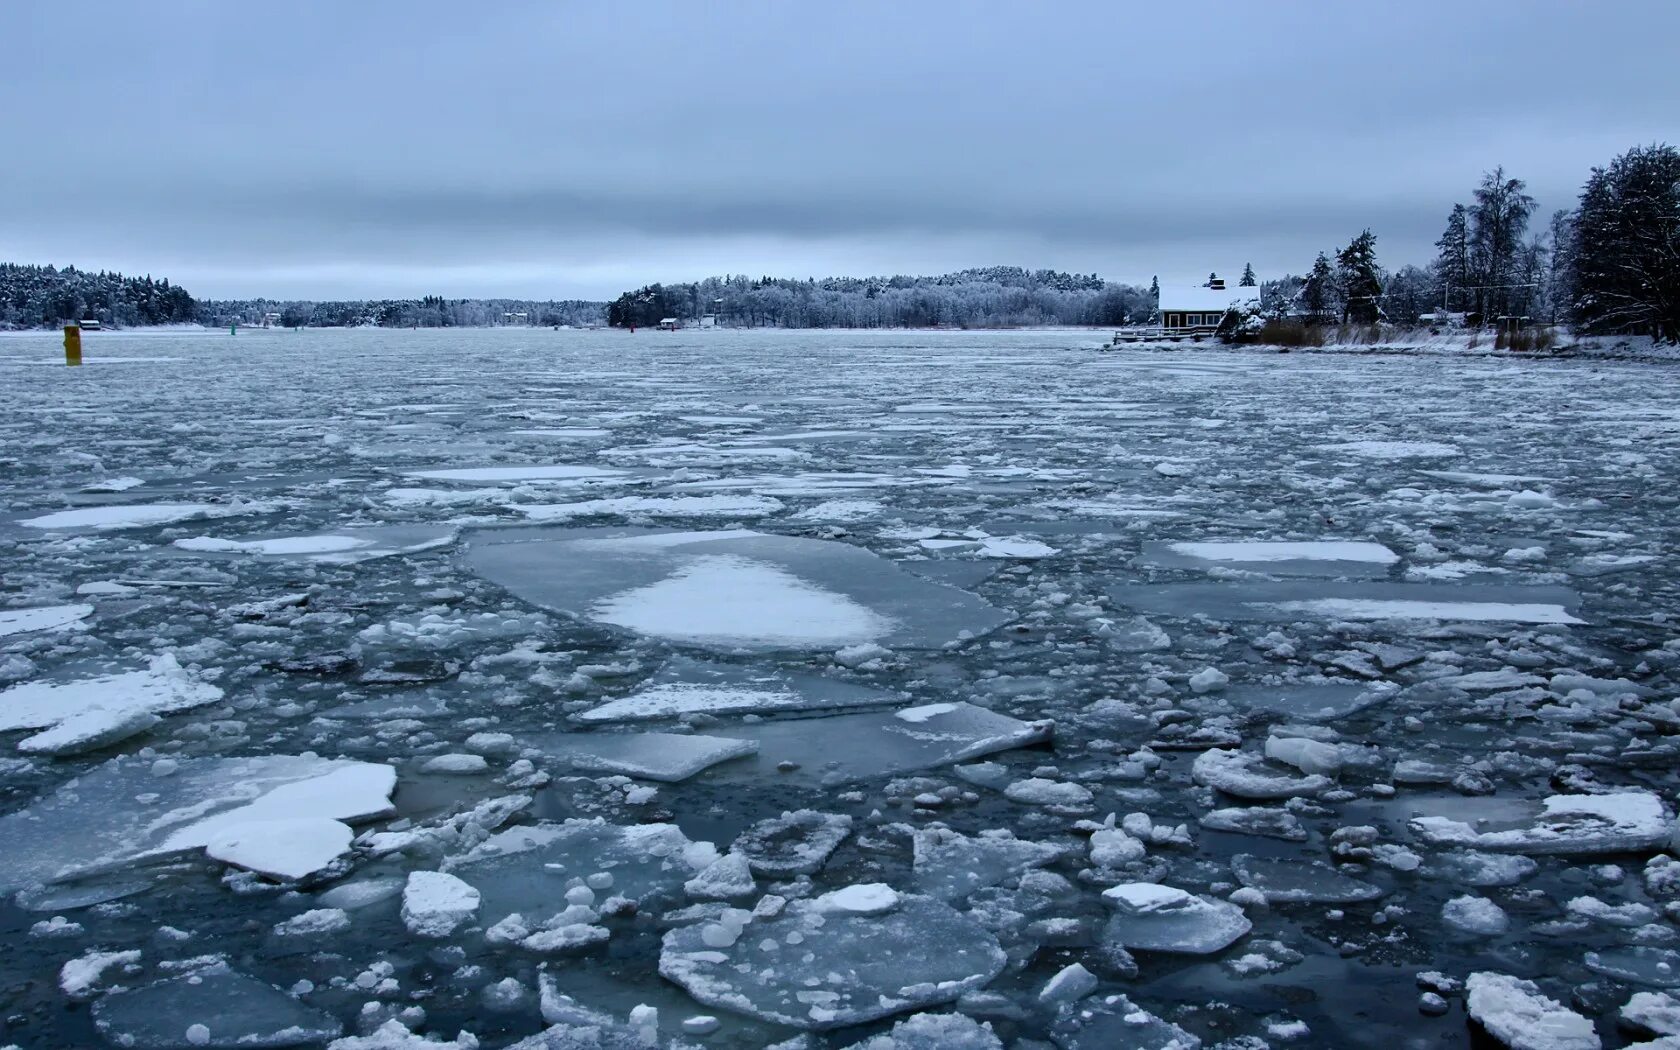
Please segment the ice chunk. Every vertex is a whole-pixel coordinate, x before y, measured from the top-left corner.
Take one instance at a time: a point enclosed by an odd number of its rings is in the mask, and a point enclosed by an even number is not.
[[[1234,807],[1210,811],[1199,819],[1200,826],[1210,830],[1267,837],[1291,841],[1305,841],[1308,836],[1307,831],[1296,816],[1286,810],[1261,807]]]
[[[1003,1044],[993,1032],[990,1025],[977,1022],[959,1013],[916,1014],[899,1022],[889,1031],[849,1045],[842,1050],[1003,1050]]]
[[[1570,625],[1584,622],[1572,614],[1579,604],[1577,595],[1565,588],[1544,586],[1315,581],[1281,581],[1277,582],[1195,583],[1159,585],[1121,584],[1108,588],[1114,601],[1139,611],[1184,616],[1203,614],[1223,619],[1266,622],[1289,622],[1309,618],[1344,620],[1438,620],[1452,622],[1508,622]]]
[[[251,825],[307,817],[354,821],[388,813],[396,773],[387,765],[283,755],[234,759],[200,758],[176,759],[165,775],[146,758],[118,758],[107,762],[24,809],[0,817],[0,841],[29,842],[31,849],[0,852],[0,892],[96,872],[206,847],[225,832],[250,830]]]
[[[1230,688],[1223,696],[1241,706],[1270,712],[1295,719],[1317,722],[1338,719],[1383,702],[1394,696],[1398,689],[1390,683],[1363,684],[1317,683],[1299,683],[1277,686],[1243,685]]]
[[[894,648],[931,648],[956,639],[960,633],[982,634],[1009,618],[974,595],[911,576],[876,554],[842,543],[737,530],[682,532],[635,529],[552,529],[476,537],[466,557],[471,569],[538,605],[667,640],[725,650],[834,649],[869,641]]]
[[[55,630],[81,625],[81,621],[94,612],[94,606],[85,604],[46,606],[20,609],[0,610],[0,637],[49,630]]]
[[[1680,1035],[1680,999],[1670,994],[1657,992],[1636,992],[1621,1009],[1620,1016],[1624,1022],[1640,1030],[1654,1032],[1660,1035]]]
[[[1199,1038],[1139,1007],[1123,994],[1112,994],[1095,1001],[1088,999],[1064,1005],[1057,1015],[1050,1031],[1051,1038],[1061,1050],[1200,1050],[1202,1044]]]
[[[1366,541],[1338,540],[1299,541],[1256,541],[1227,540],[1190,542],[1180,541],[1146,542],[1136,564],[1170,568],[1227,568],[1281,575],[1341,577],[1357,576],[1378,577],[1386,575],[1390,566],[1399,561],[1399,556],[1382,544]]]
[[[1315,796],[1330,788],[1334,782],[1321,774],[1294,776],[1268,769],[1262,756],[1225,749],[1211,749],[1199,755],[1192,765],[1192,779],[1198,784],[1214,788],[1236,797],[1260,800],[1282,799],[1301,796]]]
[[[1103,900],[1115,909],[1104,932],[1104,938],[1125,948],[1198,955],[1220,951],[1248,932],[1252,924],[1237,906],[1224,901],[1200,897],[1176,888],[1154,883],[1125,883],[1104,891]]]
[[[1514,1050],[1598,1050],[1602,1045],[1591,1021],[1542,994],[1536,983],[1508,975],[1484,971],[1471,974],[1466,981],[1468,1013],[1500,1042]]]
[[[513,504],[511,508],[534,522],[566,521],[575,518],[604,515],[633,515],[654,518],[685,518],[718,517],[737,519],[768,517],[785,509],[781,501],[768,496],[718,494],[707,496],[631,496],[595,499],[562,504]]]
[[[693,714],[763,714],[792,711],[823,711],[886,706],[898,701],[893,695],[858,685],[807,675],[782,673],[769,669],[707,663],[677,656],[634,693],[572,716],[572,720],[587,724],[676,718]]]
[[[1019,839],[1004,831],[968,836],[940,826],[916,829],[913,838],[913,861],[915,886],[919,891],[942,900],[954,902],[966,897],[976,889],[997,884],[1034,868],[1048,864],[1071,851],[1069,846]]]
[[[1384,891],[1377,886],[1343,875],[1323,862],[1295,859],[1268,858],[1239,853],[1231,858],[1232,870],[1243,885],[1259,890],[1270,903],[1289,903],[1312,902],[1347,903],[1370,901],[1382,896]]]
[[[1035,805],[1081,807],[1090,802],[1094,796],[1090,790],[1078,784],[1056,781],[1045,778],[1034,777],[1013,782],[1005,787],[1004,794],[1006,798],[1019,803]]]
[[[403,893],[401,913],[405,925],[413,935],[431,938],[446,937],[475,916],[480,904],[480,892],[456,876],[439,871],[416,871],[409,874]]]
[[[368,560],[435,549],[454,543],[459,529],[448,525],[394,525],[345,529],[326,534],[276,536],[241,540],[222,539],[210,537],[191,537],[174,540],[173,547],[199,553],[222,553],[280,559],[291,558],[329,564],[351,564]]]
[[[1626,947],[1586,952],[1583,962],[1587,969],[1625,982],[1664,988],[1680,988],[1680,953],[1673,950],[1646,946]]]
[[[297,880],[322,869],[349,850],[353,833],[350,827],[338,820],[319,817],[267,820],[226,827],[207,842],[206,851],[211,858],[281,880]]]
[[[482,895],[481,919],[487,926],[518,912],[534,920],[565,908],[564,892],[571,884],[587,884],[639,903],[680,900],[684,884],[719,858],[711,843],[691,841],[673,824],[615,825],[598,818],[508,828],[465,853],[445,859],[442,868],[476,887]]]
[[[1418,440],[1391,440],[1364,439],[1347,442],[1322,444],[1315,447],[1324,450],[1379,460],[1396,460],[1416,458],[1439,458],[1459,456],[1461,452],[1458,447],[1444,443]]]
[[[926,705],[916,711],[917,722],[901,718],[892,713],[874,713],[714,727],[709,732],[758,742],[759,752],[752,760],[721,767],[715,775],[721,779],[784,777],[814,778],[826,784],[915,771],[951,764],[1049,739],[1052,725],[1049,721],[1025,722],[963,702],[948,705]],[[779,773],[778,766],[791,762],[795,769]]]
[[[147,669],[65,682],[31,682],[0,692],[0,731],[54,727],[19,742],[20,751],[62,755],[89,750],[132,736],[156,724],[156,716],[212,703],[222,698],[223,690],[199,680],[180,667],[173,654],[155,656]]]
[[[547,464],[539,465],[413,470],[405,472],[406,477],[428,480],[458,482],[519,482],[524,481],[561,482],[590,481],[622,477],[624,472],[605,468],[576,465]]]
[[[1264,749],[1265,758],[1294,767],[1307,774],[1338,775],[1342,766],[1341,752],[1336,745],[1302,737],[1273,735],[1267,739]]]
[[[721,857],[684,884],[685,892],[692,897],[707,900],[732,900],[755,893],[756,886],[748,860],[745,856],[733,853]]]
[[[245,509],[237,506],[197,503],[158,503],[154,504],[92,506],[57,512],[41,516],[19,520],[17,524],[31,528],[49,530],[117,530],[167,524],[199,518],[244,513]]]
[[[1511,924],[1508,915],[1493,901],[1483,897],[1465,895],[1450,899],[1443,906],[1441,914],[1443,922],[1456,931],[1475,936],[1497,936],[1506,932]]]
[[[1667,844],[1674,832],[1673,823],[1660,798],[1653,793],[1635,790],[1593,795],[1553,795],[1542,800],[1538,814],[1525,826],[1480,830],[1467,823],[1440,816],[1425,816],[1409,820],[1410,830],[1429,845],[1463,847],[1496,852],[1567,855],[1630,852],[1660,848]]]
[[[710,736],[649,732],[536,733],[525,738],[525,742],[573,769],[620,774],[664,782],[679,782],[721,762],[754,754],[759,749],[755,741]]]
[[[331,1015],[302,1003],[278,988],[230,969],[224,964],[217,965],[134,989],[115,991],[96,1002],[91,1010],[96,1029],[113,1045],[140,1050],[188,1050],[193,1047],[234,1048],[288,1047],[321,1043],[340,1034],[341,1026]]]
[[[753,872],[763,876],[782,877],[816,873],[851,831],[852,817],[841,814],[828,814],[808,809],[781,813],[779,817],[764,819],[746,828],[735,841],[730,850],[746,857]]]
[[[1007,959],[993,938],[970,919],[945,904],[925,896],[892,894],[890,910],[877,912],[892,891],[846,889],[814,900],[794,900],[774,916],[756,916],[734,944],[716,948],[702,940],[702,923],[671,930],[665,935],[658,970],[705,1004],[804,1029],[838,1028],[950,1001],[991,981],[1002,969]]]
[[[1538,866],[1536,862],[1525,856],[1479,852],[1475,850],[1458,850],[1440,854],[1432,860],[1426,873],[1432,876],[1480,888],[1515,885],[1534,873]]]
[[[821,895],[812,902],[817,911],[827,914],[858,915],[871,916],[884,914],[896,910],[900,903],[901,895],[884,883],[870,883],[850,885]]]
[[[1039,993],[1038,1000],[1042,1003],[1060,1003],[1075,1002],[1091,994],[1099,984],[1097,977],[1079,963],[1074,963],[1062,969],[1050,979]]]

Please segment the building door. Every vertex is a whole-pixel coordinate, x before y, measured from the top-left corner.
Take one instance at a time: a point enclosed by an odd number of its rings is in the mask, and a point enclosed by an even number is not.
[[[1169,313],[1167,316],[1167,322],[1166,326],[1170,328],[1182,327],[1182,315],[1175,313]]]

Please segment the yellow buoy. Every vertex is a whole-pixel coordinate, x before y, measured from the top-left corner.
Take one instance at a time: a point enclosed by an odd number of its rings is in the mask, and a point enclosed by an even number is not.
[[[67,325],[63,326],[65,358],[67,366],[78,366],[82,365],[81,344],[81,331],[79,325]]]

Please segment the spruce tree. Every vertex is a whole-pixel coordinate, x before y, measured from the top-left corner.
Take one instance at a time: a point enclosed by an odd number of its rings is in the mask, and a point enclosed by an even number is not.
[[[1374,250],[1375,236],[1367,228],[1338,253],[1336,276],[1344,304],[1342,314],[1344,323],[1373,324],[1380,316],[1381,279]]]
[[[1680,342],[1680,151],[1666,144],[1635,148],[1615,159],[1608,168],[1594,169],[1582,193],[1575,218],[1571,249],[1572,314],[1588,332],[1648,334],[1658,339]]]
[[[1239,283],[1239,287],[1255,287],[1257,284],[1257,279],[1251,264],[1246,264]]]
[[[1323,323],[1330,314],[1332,304],[1334,275],[1326,255],[1320,251],[1304,283],[1300,294],[1303,309],[1310,323]]]
[[[1438,255],[1433,267],[1437,284],[1437,297],[1443,310],[1454,311],[1464,309],[1469,301],[1470,291],[1470,253],[1467,209],[1461,204],[1455,204],[1450,214],[1445,231],[1436,244]]]

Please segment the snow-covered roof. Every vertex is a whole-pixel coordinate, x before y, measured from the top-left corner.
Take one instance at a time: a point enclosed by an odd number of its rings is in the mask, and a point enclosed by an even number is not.
[[[1260,292],[1258,286],[1248,287],[1227,286],[1223,289],[1213,289],[1198,286],[1190,288],[1161,288],[1159,308],[1163,311],[1204,311],[1223,310],[1241,304],[1258,304]]]

